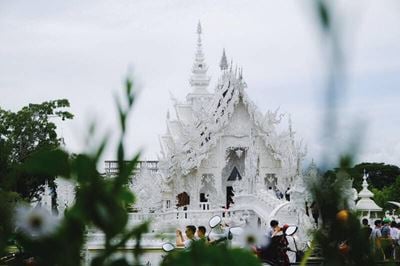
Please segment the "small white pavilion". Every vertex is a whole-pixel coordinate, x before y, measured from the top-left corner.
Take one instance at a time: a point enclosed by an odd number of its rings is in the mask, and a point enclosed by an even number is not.
[[[374,194],[368,189],[368,185],[367,180],[368,176],[365,170],[364,171],[362,187],[362,189],[358,194],[359,199],[356,204],[356,210],[361,212],[363,218],[367,218],[371,221],[373,219],[377,219],[382,211],[382,208],[378,206],[372,198],[373,198]]]

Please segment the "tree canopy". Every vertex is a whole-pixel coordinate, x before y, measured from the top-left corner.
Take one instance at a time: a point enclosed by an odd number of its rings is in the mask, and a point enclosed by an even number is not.
[[[35,175],[26,173],[21,166],[30,156],[39,151],[48,150],[52,150],[60,146],[62,139],[58,137],[56,130],[56,126],[52,118],[58,118],[64,120],[73,118],[72,114],[66,110],[70,105],[68,100],[64,99],[60,99],[36,104],[30,104],[18,111],[14,112],[0,108],[0,187],[4,190],[18,193],[22,198],[28,201],[33,201],[38,199],[46,180],[52,185],[55,177],[41,174]]]
[[[400,202],[400,169],[398,166],[382,163],[376,163],[364,162],[351,167],[346,167],[345,171],[349,177],[353,179],[353,187],[358,191],[362,190],[362,186],[364,171],[365,170],[368,175],[368,182],[369,188],[374,194],[374,199],[377,204],[385,209],[390,208],[394,206],[387,205],[387,201],[395,201]],[[334,176],[340,169],[336,169],[325,172],[325,176]]]
[[[362,180],[364,169],[368,174],[368,182],[370,186],[375,188],[381,190],[385,187],[392,186],[395,182],[396,178],[400,176],[400,169],[398,166],[382,163],[371,163],[366,162],[355,165],[353,168],[349,169],[349,173],[354,179],[354,185],[357,190],[361,189]]]

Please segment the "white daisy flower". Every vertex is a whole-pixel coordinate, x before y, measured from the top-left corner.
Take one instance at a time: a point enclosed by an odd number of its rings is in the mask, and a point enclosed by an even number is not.
[[[20,206],[16,208],[15,223],[17,231],[19,231],[32,238],[39,238],[47,236],[53,233],[56,229],[59,223],[59,219],[55,216],[51,215],[47,210],[40,207],[31,208],[26,206]]]

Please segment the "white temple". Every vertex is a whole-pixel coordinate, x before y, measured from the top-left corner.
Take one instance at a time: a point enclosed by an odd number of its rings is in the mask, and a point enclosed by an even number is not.
[[[221,72],[216,84],[210,85],[210,77],[207,73],[208,68],[203,51],[201,35],[202,29],[199,22],[197,29],[197,45],[186,98],[182,103],[174,99],[175,118],[168,113],[166,119],[166,132],[160,138],[161,149],[159,161],[142,161],[133,175],[130,186],[138,200],[131,208],[129,224],[133,225],[151,218],[151,232],[145,238],[143,244],[149,247],[160,247],[160,240],[156,237],[158,233],[174,232],[176,228],[183,228],[186,224],[205,225],[211,216],[220,215],[226,223],[232,226],[251,225],[266,228],[272,219],[277,219],[282,224],[293,224],[300,225],[298,233],[300,239],[307,241],[306,231],[312,227],[312,219],[306,213],[306,202],[309,196],[305,188],[303,175],[301,171],[301,163],[305,155],[305,149],[302,144],[296,140],[289,116],[286,130],[281,130],[284,116],[278,110],[261,113],[246,93],[248,89],[241,69],[229,63],[224,50],[219,64]],[[88,236],[88,250],[101,242],[103,237],[100,233],[90,232]],[[106,176],[114,176],[118,171],[116,161],[106,161]],[[73,201],[73,196],[63,197],[62,206]],[[315,169],[310,167],[308,175],[313,176]]]
[[[166,125],[166,133],[160,137],[161,153],[159,161],[143,162],[132,180],[131,188],[139,198],[133,209],[132,220],[142,217],[149,217],[153,219],[154,230],[165,230],[188,224],[204,224],[214,213],[224,216],[227,221],[234,224],[243,223],[253,223],[265,227],[273,217],[284,223],[298,224],[305,214],[305,195],[300,163],[306,154],[302,144],[296,141],[290,119],[286,130],[278,131],[277,126],[282,122],[284,115],[275,110],[262,115],[246,93],[247,87],[241,69],[229,64],[224,49],[220,64],[221,74],[214,86],[210,86],[210,77],[207,73],[208,68],[202,48],[202,29],[199,22],[197,29],[198,38],[195,56],[189,81],[190,87],[184,103],[174,100],[175,118],[167,114]],[[112,162],[106,162],[111,170]],[[289,202],[290,195],[295,195]],[[106,173],[113,174],[108,169]]]

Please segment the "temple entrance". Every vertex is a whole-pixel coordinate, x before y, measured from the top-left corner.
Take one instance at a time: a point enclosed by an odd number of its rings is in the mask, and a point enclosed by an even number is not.
[[[239,182],[243,182],[242,180],[245,173],[245,169],[246,147],[229,147],[226,151],[226,164],[222,170],[222,187],[226,188],[225,194],[226,200],[226,208],[228,208],[235,202],[233,201],[234,193],[233,186]]]
[[[227,186],[226,189],[226,208],[228,209],[230,205],[234,203],[233,200],[234,193],[233,191],[233,187],[231,186]]]

